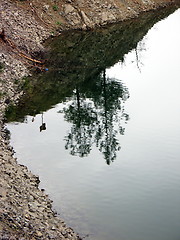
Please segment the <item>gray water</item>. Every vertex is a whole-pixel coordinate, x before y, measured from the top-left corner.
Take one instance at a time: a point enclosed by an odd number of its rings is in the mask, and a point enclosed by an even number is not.
[[[62,218],[82,236],[89,235],[84,239],[97,240],[180,240],[180,93],[180,9],[170,16],[154,25],[134,49],[125,54],[123,59],[112,66],[102,70],[94,88],[85,89],[81,83],[73,87],[73,93],[60,102],[49,109],[33,116],[26,116],[24,122],[16,122],[8,123],[7,126],[11,133],[11,142],[16,152],[19,162],[26,165],[34,173],[39,175],[41,180],[40,187],[45,188],[53,202],[53,207]]]

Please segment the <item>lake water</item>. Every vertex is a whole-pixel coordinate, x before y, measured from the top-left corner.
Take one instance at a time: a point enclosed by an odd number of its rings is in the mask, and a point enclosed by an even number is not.
[[[148,26],[143,33],[145,17],[137,29],[129,23],[125,28],[118,25],[110,29],[98,30],[94,33],[89,32],[83,33],[75,32],[59,40],[59,46],[64,50],[55,49],[52,53],[51,66],[48,73],[41,74],[35,82],[37,87],[27,87],[28,96],[18,110],[12,110],[9,119],[14,122],[6,124],[11,133],[11,142],[16,152],[19,162],[27,166],[34,173],[40,176],[40,187],[45,188],[53,202],[53,207],[62,218],[81,235],[91,240],[180,240],[180,89],[180,11],[178,8],[173,14],[153,25],[151,17],[147,20]],[[20,122],[14,121],[13,117],[19,115]],[[20,113],[22,109],[26,109],[25,113]],[[132,28],[128,33],[127,27]],[[118,46],[118,41],[122,37],[121,41]],[[67,60],[62,61],[65,55]],[[56,41],[53,46],[58,46]],[[66,66],[69,70],[65,72]]]

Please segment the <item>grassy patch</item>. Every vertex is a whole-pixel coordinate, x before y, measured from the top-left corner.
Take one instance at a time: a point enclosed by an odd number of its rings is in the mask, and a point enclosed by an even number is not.
[[[52,7],[54,11],[58,11],[58,6],[57,5],[53,5]]]
[[[56,22],[57,25],[61,25],[62,23],[59,21]]]

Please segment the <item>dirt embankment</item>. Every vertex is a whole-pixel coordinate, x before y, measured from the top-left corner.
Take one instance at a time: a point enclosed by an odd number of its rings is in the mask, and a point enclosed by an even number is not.
[[[23,82],[23,77],[31,74],[31,68],[38,67],[43,69],[43,65],[39,59],[43,58],[43,52],[45,51],[42,42],[50,36],[59,34],[62,30],[75,29],[88,29],[103,25],[108,23],[115,22],[138,16],[139,13],[160,7],[168,4],[172,4],[172,0],[87,0],[89,1],[81,0],[44,0],[43,2],[38,0],[24,0],[14,1],[0,0],[0,239],[79,239],[79,237],[59,219],[55,215],[51,207],[51,202],[45,192],[38,188],[39,179],[35,176],[25,167],[17,164],[16,160],[13,156],[13,151],[9,144],[8,133],[4,128],[3,121],[5,109],[11,102],[16,103],[23,93],[20,87]]]

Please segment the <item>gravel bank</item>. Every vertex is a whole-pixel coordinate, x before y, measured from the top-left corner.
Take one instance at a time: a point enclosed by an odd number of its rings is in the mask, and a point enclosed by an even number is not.
[[[19,165],[13,155],[13,150],[9,144],[9,134],[4,128],[3,120],[5,109],[10,103],[16,103],[23,93],[20,87],[24,77],[30,74],[31,65],[35,65],[33,61],[29,61],[28,58],[35,60],[37,53],[44,51],[41,42],[50,35],[50,30],[37,20],[33,12],[28,9],[20,8],[16,4],[4,0],[0,2],[0,32],[4,30],[4,36],[1,32],[0,47],[0,239],[60,239],[81,239],[73,231],[72,229],[67,227],[63,221],[56,217],[54,212],[52,211],[51,202],[45,192],[38,188],[39,178],[31,173],[25,166]]]

